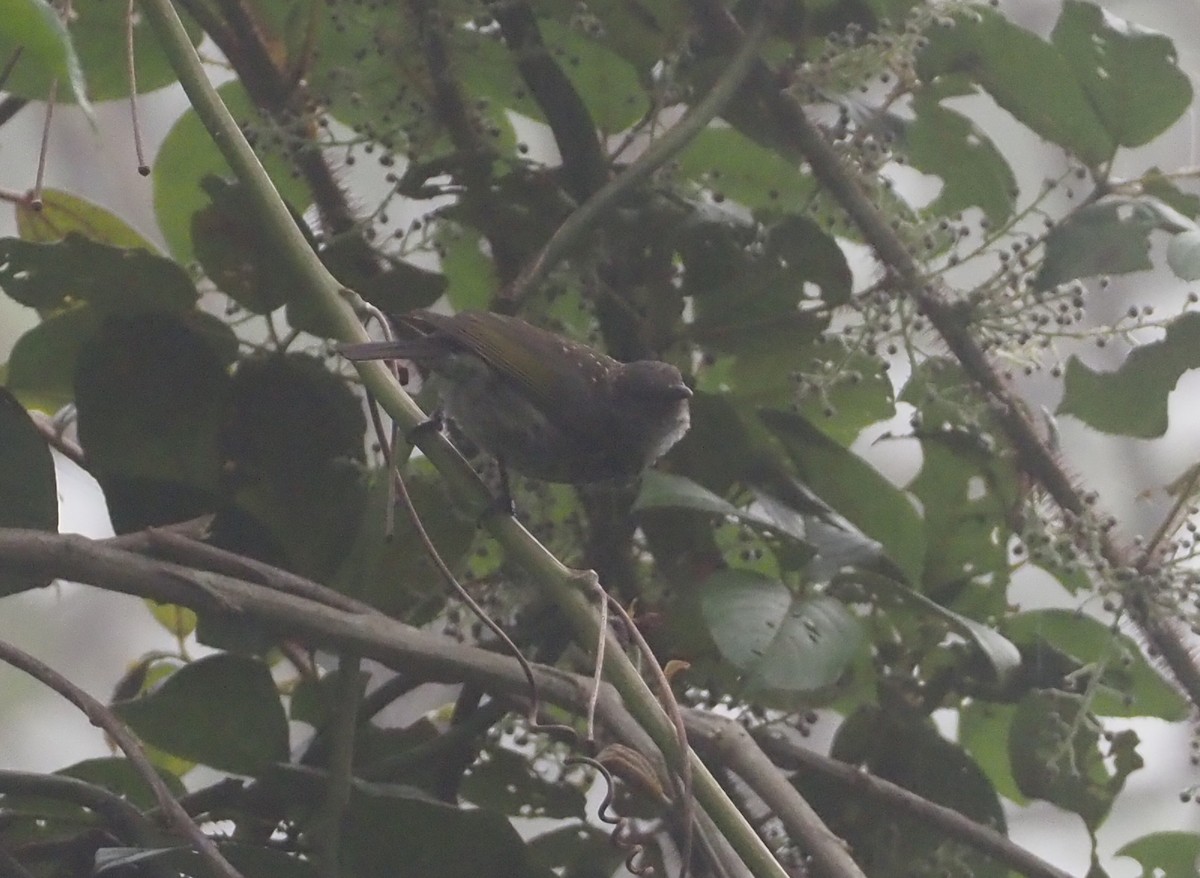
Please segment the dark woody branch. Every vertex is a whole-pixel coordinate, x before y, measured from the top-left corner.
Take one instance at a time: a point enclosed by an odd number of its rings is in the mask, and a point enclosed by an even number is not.
[[[271,577],[262,584],[155,559],[84,537],[14,529],[0,529],[0,566],[7,574],[25,575],[35,582],[57,577],[87,583],[112,591],[187,606],[199,611],[238,613],[283,636],[303,638],[312,644],[368,657],[405,673],[405,685],[414,680],[470,683],[507,701],[528,695],[524,673],[513,659],[408,626],[382,615],[351,612],[271,589]],[[747,735],[736,722],[691,709],[683,713],[689,738],[710,760],[736,773],[782,818],[797,842],[828,865],[826,874],[847,877],[857,874],[834,838],[780,773],[780,768],[818,771],[844,785],[850,793],[870,795],[939,826],[965,843],[1033,878],[1065,878],[1064,874],[989,829],[887,782],[861,776],[857,769],[808,750],[771,726]],[[656,751],[647,733],[630,717],[613,687],[604,683],[599,692],[598,718],[612,736],[652,758]],[[540,693],[547,701],[577,712],[585,709],[592,683],[589,679],[541,665],[533,665]],[[720,833],[705,833],[713,844],[726,845]]]
[[[596,132],[596,126],[585,104],[562,69],[554,60],[545,44],[532,11],[523,3],[500,3],[491,10],[514,57],[523,80],[545,115],[556,142],[561,157],[565,188],[577,202],[581,202],[602,186],[608,177],[607,160]]]

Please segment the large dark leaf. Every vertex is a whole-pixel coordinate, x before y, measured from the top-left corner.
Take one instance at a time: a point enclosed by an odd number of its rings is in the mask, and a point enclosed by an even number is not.
[[[57,483],[53,459],[46,441],[37,429],[30,416],[7,389],[0,387],[0,527],[25,528],[56,532],[58,528],[58,506]],[[49,580],[36,582],[5,572],[0,572],[0,595],[38,585],[48,584]]]
[[[427,878],[433,874],[442,878],[550,878],[552,872],[533,863],[522,840],[505,817],[483,809],[469,810],[439,802],[407,788],[356,782],[343,826],[342,841],[342,864],[348,873],[364,878]]]
[[[228,328],[208,316],[193,312],[181,316],[159,313],[110,318],[83,346],[76,365],[75,392],[79,421],[79,438],[91,467],[105,492],[114,525],[119,531],[182,520],[211,510],[222,472],[216,437],[229,383],[221,344],[210,340],[217,331],[229,333]]]
[[[1200,366],[1200,314],[1186,313],[1169,323],[1164,339],[1135,348],[1115,372],[1095,372],[1074,356],[1067,363],[1064,394],[1056,413],[1073,415],[1092,427],[1103,432],[1145,438],[1154,438],[1164,434],[1168,425],[1168,397],[1181,376],[1187,371]]]
[[[1095,698],[1089,703],[1092,712],[1104,716],[1152,716],[1171,721],[1180,721],[1188,714],[1186,702],[1145,657],[1135,640],[1090,617],[1066,610],[1048,609],[1021,613],[1006,620],[1003,626],[1004,633],[1020,646],[1026,662],[1062,668],[1064,675],[1073,675],[1085,668],[1101,675]],[[1067,679],[1047,681],[1043,685],[1069,686]],[[1086,679],[1075,676],[1075,686],[1083,686]]]
[[[1119,199],[1091,204],[1073,213],[1048,234],[1045,243],[1045,258],[1035,280],[1035,286],[1043,291],[1076,279],[1147,270],[1151,269],[1149,233],[1162,222],[1159,212],[1151,207],[1133,200]]]
[[[1106,129],[1117,144],[1128,147],[1144,145],[1164,131],[1185,112],[1192,99],[1192,89],[1187,75],[1179,68],[1175,46],[1170,38],[1121,19],[1094,3],[1066,0],[1062,13],[1052,35],[1052,44],[1060,50]]]
[[[143,809],[150,809],[158,806],[159,802],[145,779],[128,759],[117,757],[98,757],[79,762],[60,770],[56,773],[97,785],[126,799],[137,807]],[[187,791],[183,783],[177,776],[166,771],[160,766],[156,766],[156,771],[173,795],[181,795]]]
[[[953,26],[932,29],[929,44],[918,59],[917,72],[924,82],[951,75],[966,77],[989,93],[998,104],[1040,136],[1063,147],[1091,166],[1109,160],[1117,146],[1080,83],[1068,59],[1055,47],[1007,19],[995,10],[979,7],[955,19]]]
[[[799,415],[791,412],[768,410],[759,414],[767,427],[780,439],[797,469],[800,479],[822,499],[869,537],[881,543],[892,560],[914,582],[920,582],[926,541],[923,522],[906,493],[893,485],[866,461],[831,440]]]
[[[127,315],[147,311],[177,312],[192,308],[198,294],[186,271],[175,262],[145,250],[114,246],[89,239],[76,232],[71,232],[61,241],[39,243],[13,238],[0,239],[0,285],[9,296],[42,312],[53,312],[88,304],[103,314]]]
[[[200,182],[210,176],[224,177],[232,172],[194,110],[188,110],[175,124],[164,140],[154,161],[152,178],[155,215],[171,254],[185,264],[194,258],[192,235],[193,216],[208,204],[209,200]],[[298,211],[303,211],[311,201],[307,189],[288,163],[267,150],[259,153],[282,197]],[[221,87],[218,93],[232,114],[241,121],[261,125],[261,120],[241,85],[235,81]]]
[[[260,661],[246,657],[221,653],[187,664],[148,695],[114,705],[117,712],[143,740],[171,754],[229,772],[254,775],[273,763],[287,761],[289,754],[287,719],[269,668]]]
[[[218,446],[221,452],[223,505],[213,526],[219,544],[286,567],[324,582],[337,570],[350,551],[363,512],[367,485],[363,468],[365,419],[360,402],[341,379],[331,373],[318,359],[305,355],[274,354],[243,360],[234,376],[228,403],[222,415]]]
[[[331,582],[339,590],[368,602],[413,624],[423,624],[431,620],[444,605],[448,587],[429,555],[402,506],[397,506],[389,520],[387,503],[396,496],[388,491],[389,472],[374,471],[370,477],[363,513],[344,559]],[[411,465],[405,476],[407,488],[427,533],[443,560],[453,569],[458,569],[475,537],[476,523],[460,513],[445,488],[444,480],[436,476],[427,465]]]
[[[58,524],[57,489],[53,459],[45,439],[38,430],[30,416],[7,389],[0,387],[0,527],[28,528],[56,531]]]
[[[700,594],[701,608],[710,633],[723,657],[738,670],[747,694],[760,692],[801,693],[823,689],[836,683],[863,642],[859,621],[838,600],[821,594],[798,595],[778,581],[744,570],[721,570],[704,580]]]
[[[467,801],[487,810],[514,816],[565,819],[584,819],[587,804],[583,791],[576,785],[565,781],[559,772],[548,775],[529,756],[503,747],[493,747],[484,751],[463,780],[461,792]]]
[[[1080,815],[1092,831],[1103,822],[1129,774],[1143,766],[1136,749],[1139,736],[1131,730],[1105,735],[1102,740],[1097,722],[1086,712],[1084,697],[1053,691],[1041,691],[1028,694],[1017,707],[1009,734],[1009,751],[1014,777],[1023,794],[1048,801]]]
[[[831,755],[905,788],[1004,834],[1006,820],[997,794],[979,767],[960,746],[943,738],[928,718],[868,707],[851,714],[839,728],[831,749]],[[953,841],[921,819],[906,815],[902,810],[883,809],[824,785],[810,786],[797,775],[797,784],[803,793],[813,792],[810,801],[823,814],[832,830],[849,843],[868,874],[887,875],[936,874],[947,857],[953,857],[959,868],[977,878],[1001,878],[1008,875],[1007,867],[972,848]]]

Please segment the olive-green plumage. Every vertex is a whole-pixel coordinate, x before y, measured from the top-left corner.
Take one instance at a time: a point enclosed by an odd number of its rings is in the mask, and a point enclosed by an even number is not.
[[[429,311],[418,311],[393,319],[399,337],[395,341],[340,346],[348,359],[400,359],[412,362],[435,383],[446,416],[453,420],[467,437],[508,466],[531,477],[553,482],[582,483],[632,478],[654,462],[685,434],[689,425],[688,400],[692,394],[676,367],[659,361],[618,362],[588,346],[538,328],[518,318],[480,311],[466,311],[450,317]]]

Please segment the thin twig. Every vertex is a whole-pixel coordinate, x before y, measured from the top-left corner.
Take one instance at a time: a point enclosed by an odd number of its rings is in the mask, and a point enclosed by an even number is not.
[[[267,588],[302,597],[346,611],[368,615],[383,615],[377,608],[286,570],[215,546],[169,528],[149,528],[142,531],[111,538],[109,543],[129,550],[198,568],[226,574],[239,578],[257,582]]]
[[[150,168],[146,160],[141,131],[137,103],[137,83],[135,58],[134,29],[135,0],[127,0],[126,17],[126,59],[130,91],[130,103],[132,131],[138,172],[141,176],[149,176]]]
[[[34,424],[39,433],[49,446],[58,451],[86,472],[90,472],[83,449],[75,442],[65,436],[56,423],[55,419],[36,410],[29,413]]]
[[[589,198],[563,222],[536,256],[502,294],[505,299],[521,300],[545,280],[551,270],[579,244],[587,231],[626,194],[688,145],[722,110],[742,86],[757,59],[768,32],[765,16],[759,16],[745,35],[734,56],[704,98],[688,110],[678,123],[656,140],[632,163]]]
[[[672,777],[678,776],[677,791],[680,799],[679,806],[683,818],[684,832],[680,878],[687,878],[691,858],[693,839],[693,825],[695,805],[693,799],[693,776],[687,732],[680,707],[667,678],[655,655],[639,629],[619,601],[603,592],[605,599],[622,621],[629,636],[645,659],[648,672],[658,691],[659,701],[675,729],[680,751],[683,755],[677,772],[671,772]]]
[[[355,735],[358,724],[358,710],[361,702],[362,686],[360,677],[361,659],[354,653],[344,653],[340,656],[334,709],[329,722],[331,729],[331,751],[327,769],[325,797],[313,822],[320,858],[320,871],[324,878],[341,878],[340,858],[341,827],[344,814],[350,800],[352,789]]]
[[[47,96],[43,127],[38,156],[38,162],[34,186],[29,201],[30,207],[35,211],[40,211],[43,206],[42,196],[48,152],[48,147],[53,116],[57,97],[58,79],[54,78],[51,82]]]
[[[593,691],[589,697],[586,715],[586,739],[590,742],[594,740],[595,713],[603,677],[604,661],[607,641],[608,619],[608,602],[607,593],[596,579],[596,589],[599,593],[598,626],[601,634],[597,639],[593,667]]]
[[[529,714],[531,724],[538,731],[563,733],[574,739],[576,734],[573,728],[563,725],[543,726],[538,724],[536,717],[539,700],[538,686],[529,661],[500,625],[494,621],[462,585],[441,556],[425,528],[401,474],[398,470],[393,470],[398,496],[404,506],[416,533],[426,552],[445,581],[478,619],[496,636],[520,665],[524,672],[528,683],[531,706]]]
[[[13,796],[30,795],[71,802],[100,815],[116,837],[131,845],[152,846],[161,843],[161,835],[155,825],[125,798],[95,784],[64,775],[49,775],[0,769],[0,793]]]
[[[136,771],[148,785],[162,808],[167,819],[178,833],[191,840],[200,856],[226,878],[243,878],[240,874],[224,857],[216,845],[199,827],[175,799],[148,759],[141,745],[120,719],[107,707],[51,668],[22,650],[4,641],[0,641],[0,660],[18,668],[61,695],[83,712],[92,724],[104,730],[125,754]]]

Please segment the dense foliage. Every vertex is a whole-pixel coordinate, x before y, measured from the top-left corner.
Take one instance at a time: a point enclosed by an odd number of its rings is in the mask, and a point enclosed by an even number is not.
[[[516,480],[517,518],[564,565],[589,569],[635,617],[686,710],[691,742],[751,814],[777,801],[746,752],[768,756],[870,876],[1062,874],[1005,846],[1002,802],[1050,801],[1096,831],[1142,761],[1137,732],[1106,727],[1109,717],[1187,721],[1200,699],[1200,670],[1189,644],[1200,598],[1191,565],[1195,469],[1168,487],[1172,504],[1156,533],[1135,540],[1058,453],[1054,417],[1071,417],[1102,433],[1152,439],[1166,432],[1169,392],[1200,361],[1196,297],[1183,284],[1200,276],[1200,201],[1169,170],[1129,168],[1131,151],[1162,136],[1193,104],[1171,41],[1078,0],[1066,0],[1050,33],[1034,34],[990,4],[849,0],[722,5],[721,0],[362,2],[347,0],[178,0],[192,40],[236,75],[219,90],[326,270],[386,314],[428,306],[497,309],[596,345],[620,359],[661,358],[678,365],[695,389],[690,434],[636,485],[575,487]],[[14,200],[19,236],[0,240],[0,290],[41,317],[7,354],[0,410],[0,589],[12,595],[62,576],[145,597],[179,643],[178,654],[135,656],[112,708],[146,745],[165,783],[244,875],[608,875],[634,848],[610,845],[585,794],[596,775],[566,761],[584,745],[528,728],[520,671],[486,671],[473,644],[504,652],[450,591],[396,496],[357,374],[333,352],[345,300],[313,292],[320,270],[280,245],[287,235],[241,167],[231,171],[203,112],[177,120],[150,168],[162,250],[104,207],[54,189]],[[34,875],[200,873],[206,868],[123,756],[38,775],[0,776],[0,846]],[[532,660],[587,672],[587,643],[509,521],[477,527],[480,497],[442,474],[447,449],[434,439],[401,467],[413,504],[441,557]],[[9,102],[124,98],[123,5],[76,0],[64,28],[39,0],[15,0],[0,33],[0,60],[22,50],[4,86]],[[622,778],[617,810],[664,834],[634,859],[677,865],[685,810],[650,749],[601,707],[601,761]],[[101,546],[58,538],[53,448],[79,462],[100,484],[119,538]],[[855,874],[818,854],[792,807],[760,824],[788,871]],[[171,86],[180,55],[147,8],[134,24],[140,90]],[[1148,832],[1122,849],[1149,873],[1175,875],[1200,852],[1200,835]],[[394,699],[427,680],[468,683],[455,703],[401,728],[375,718]],[[1169,269],[1178,285],[1165,306],[1119,301],[1111,277]],[[1041,414],[1019,394],[1023,374],[1062,384],[1057,412]],[[1054,164],[1022,184],[1017,144],[1040,139]],[[704,720],[734,715],[751,733],[735,758]],[[1117,371],[1096,371],[1081,354],[1096,345],[1130,349]],[[550,688],[546,717],[579,726],[578,702]],[[813,722],[838,724],[828,759],[803,747]],[[184,793],[184,776],[198,764],[230,777]],[[1055,595],[1024,611],[1018,590],[1035,580]],[[856,780],[837,766],[858,767],[913,794]],[[696,845],[695,874],[717,874],[708,844]],[[378,660],[372,692],[362,695],[361,657]],[[966,830],[921,801],[943,804],[977,825]]]

